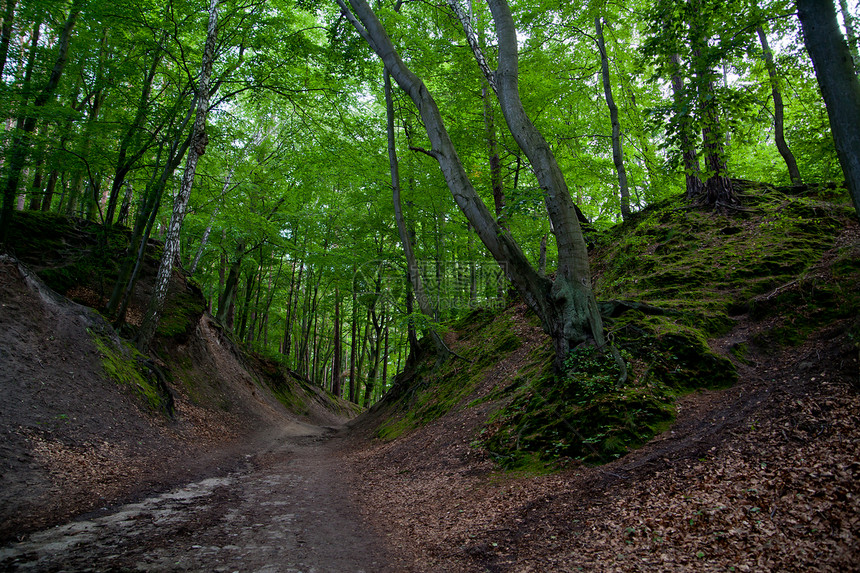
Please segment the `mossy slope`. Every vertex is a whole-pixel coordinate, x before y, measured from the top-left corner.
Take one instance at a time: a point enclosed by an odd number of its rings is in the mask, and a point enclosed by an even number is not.
[[[781,344],[798,342],[815,329],[833,321],[860,315],[858,242],[836,243],[841,231],[857,223],[842,189],[808,186],[782,189],[740,181],[735,184],[743,198],[744,210],[728,215],[689,208],[681,196],[645,209],[631,221],[595,235],[592,261],[598,298],[605,301],[607,331],[627,364],[627,379],[619,385],[619,372],[613,358],[587,349],[573,353],[562,376],[552,372],[552,352],[549,343],[530,351],[520,360],[515,374],[484,395],[474,394],[491,367],[519,349],[512,307],[502,313],[474,312],[454,326],[459,350],[471,363],[454,360],[435,370],[432,357],[414,367],[379,407],[387,412],[377,430],[378,437],[389,440],[452,411],[491,401],[497,405],[473,444],[487,450],[499,463],[508,468],[543,466],[577,458],[591,464],[609,461],[642,444],[672,424],[676,397],[701,388],[718,389],[733,384],[738,377],[732,360],[711,350],[709,339],[729,332],[740,317],[756,320],[767,318],[770,325],[753,343]]]

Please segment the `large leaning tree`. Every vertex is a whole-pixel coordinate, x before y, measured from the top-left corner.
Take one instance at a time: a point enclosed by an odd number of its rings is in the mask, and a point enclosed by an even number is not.
[[[835,8],[832,0],[797,0],[798,16],[801,22],[805,46],[813,62],[817,79],[827,111],[837,155],[845,177],[845,184],[851,196],[856,212],[860,218],[860,82],[854,71],[853,61],[849,47],[838,25]]]
[[[431,144],[428,153],[437,160],[453,198],[482,241],[526,302],[539,315],[544,330],[554,341],[556,362],[559,367],[573,347],[590,342],[601,348],[605,343],[602,322],[591,284],[587,248],[566,182],[549,145],[528,117],[521,102],[518,83],[518,51],[516,31],[507,0],[488,0],[494,22],[499,49],[497,69],[492,72],[501,109],[514,139],[527,157],[539,183],[558,246],[558,268],[554,280],[546,277],[534,268],[510,233],[500,226],[477,192],[467,173],[444,124],[439,108],[424,82],[404,63],[381,22],[365,0],[336,0],[344,15],[378,56],[391,76],[416,105]]]

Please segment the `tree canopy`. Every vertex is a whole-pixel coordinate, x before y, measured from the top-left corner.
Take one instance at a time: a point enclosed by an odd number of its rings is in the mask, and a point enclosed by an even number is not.
[[[117,324],[132,321],[126,312],[146,240],[175,238],[177,249],[165,255],[201,286],[211,312],[239,339],[278,358],[299,375],[357,401],[370,403],[386,390],[420,336],[475,308],[505,304],[511,283],[538,313],[560,356],[579,343],[605,344],[587,262],[588,229],[608,227],[669,196],[687,191],[691,203],[703,208],[744,209],[729,180],[748,179],[778,184],[844,181],[857,202],[858,78],[857,3],[826,0],[664,0],[623,4],[600,1],[550,3],[540,0],[419,2],[343,0],[215,0],[211,7],[182,0],[4,0],[0,12],[0,99],[7,118],[1,138],[3,198],[0,243],[14,251],[5,234],[17,209],[47,211],[129,228],[130,245],[104,310]],[[399,188],[393,203],[390,148],[398,158]],[[387,110],[383,68],[395,80]],[[837,72],[824,67],[827,61],[841,62]],[[415,290],[414,271],[420,271],[421,290]],[[170,216],[184,200],[183,217]]]

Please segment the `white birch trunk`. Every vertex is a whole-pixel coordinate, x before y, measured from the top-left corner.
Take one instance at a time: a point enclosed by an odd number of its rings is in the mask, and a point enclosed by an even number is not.
[[[210,0],[206,42],[202,58],[202,62],[197,92],[197,107],[195,119],[192,129],[192,137],[179,192],[174,202],[173,211],[166,235],[163,254],[160,264],[153,293],[137,338],[137,347],[142,352],[147,352],[156,331],[163,311],[173,267],[179,255],[180,233],[196,171],[196,167],[200,156],[204,154],[207,141],[205,131],[207,110],[209,105],[209,85],[213,63],[217,31],[217,14],[218,0]]]

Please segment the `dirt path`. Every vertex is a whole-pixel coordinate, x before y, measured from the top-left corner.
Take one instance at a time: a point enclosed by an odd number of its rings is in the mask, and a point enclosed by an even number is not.
[[[139,502],[101,511],[94,516],[30,535],[23,541],[0,547],[0,571],[146,571],[373,572],[390,570],[378,539],[360,519],[350,498],[347,469],[339,454],[344,434],[327,428],[309,426],[304,434],[287,433],[272,441],[264,450],[246,456],[239,469],[229,473],[214,472],[211,477],[151,496]]]

